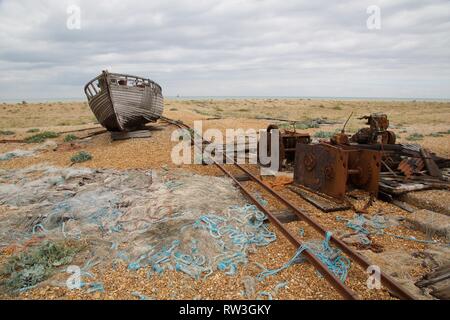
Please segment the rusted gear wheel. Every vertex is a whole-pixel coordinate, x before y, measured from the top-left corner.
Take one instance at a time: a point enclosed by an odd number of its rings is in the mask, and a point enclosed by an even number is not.
[[[327,180],[333,180],[335,176],[335,171],[333,167],[331,166],[326,166],[324,170],[324,175]]]
[[[314,155],[310,153],[307,153],[304,158],[303,160],[305,167],[307,171],[312,171],[316,165],[316,159]]]

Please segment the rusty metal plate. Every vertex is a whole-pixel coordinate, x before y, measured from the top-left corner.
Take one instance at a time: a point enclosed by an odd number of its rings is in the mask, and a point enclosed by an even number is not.
[[[348,163],[350,182],[356,187],[367,191],[376,197],[378,193],[381,163],[382,153],[378,151],[358,149],[355,150],[348,150],[349,154],[349,163]],[[355,171],[355,170],[359,173],[350,173]]]
[[[420,158],[406,158],[399,163],[398,168],[407,178],[410,178],[413,174],[418,173],[424,168],[424,163],[422,159]]]
[[[317,192],[325,194],[337,199],[343,199],[347,190],[347,185],[351,184],[360,189],[365,190],[374,195],[377,195],[381,161],[381,153],[377,151],[360,149],[349,147],[335,146],[327,144],[306,145],[302,144],[297,144],[295,165],[294,170],[294,183],[304,186],[309,189]]]
[[[297,144],[296,153],[296,164],[294,170],[294,183],[303,185],[312,190],[329,195],[336,198],[343,198],[346,193],[348,153],[341,149],[331,146],[319,144],[317,145]]]

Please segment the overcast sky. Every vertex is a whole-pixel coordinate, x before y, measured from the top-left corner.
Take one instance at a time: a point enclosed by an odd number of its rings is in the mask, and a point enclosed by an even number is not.
[[[0,0],[0,99],[34,99],[83,98],[83,85],[106,68],[113,72],[122,72],[148,77],[162,85],[165,96],[320,96],[355,97],[450,98],[450,0],[354,0],[350,1],[296,0],[153,0],[149,1],[73,0],[64,1]],[[381,29],[367,28],[367,7],[377,5],[381,10]],[[71,29],[66,26],[74,21],[66,9],[71,5],[79,5],[81,16],[80,29]]]

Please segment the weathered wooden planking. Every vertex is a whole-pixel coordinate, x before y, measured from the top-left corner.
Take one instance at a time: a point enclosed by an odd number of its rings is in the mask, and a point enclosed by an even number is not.
[[[421,148],[420,152],[423,160],[430,175],[430,176],[439,178],[441,179],[442,178],[442,174],[439,168],[432,158],[428,150]]]
[[[110,132],[112,140],[124,140],[134,138],[147,138],[151,136],[151,135],[150,131],[146,130],[136,130],[138,131],[124,132]]]
[[[325,212],[331,212],[345,210],[351,209],[348,203],[339,203],[327,198],[321,196],[317,193],[309,192],[299,187],[294,185],[289,185],[289,189],[300,196],[305,200],[316,207]]]
[[[117,85],[111,85],[111,95],[114,109],[123,128],[138,126],[149,121],[156,120],[162,115],[163,107],[162,97],[153,99],[151,97],[155,93],[151,93],[151,88],[128,87]]]
[[[101,75],[90,81],[85,87],[85,92],[92,110],[99,122],[110,131],[121,131],[132,130],[141,126],[148,122],[157,120],[163,114],[163,99],[161,87],[151,80],[129,75],[108,73],[107,71],[103,71]]]
[[[121,129],[120,125],[117,120],[114,110],[113,105],[108,92],[106,91],[102,91],[91,99],[89,102],[91,109],[96,117],[98,121],[102,126],[106,127],[111,130],[119,130]]]
[[[422,280],[416,282],[416,286],[423,288],[428,287],[432,291],[429,293],[439,299],[446,300],[450,299],[450,263],[442,266],[430,273],[424,276]]]

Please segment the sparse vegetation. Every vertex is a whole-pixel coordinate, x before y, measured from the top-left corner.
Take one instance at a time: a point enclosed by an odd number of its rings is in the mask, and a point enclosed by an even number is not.
[[[307,121],[291,123],[284,123],[280,125],[279,126],[280,129],[296,129],[305,130],[311,128],[319,128],[319,124],[315,121],[311,120],[307,120]]]
[[[418,141],[423,139],[424,137],[424,135],[419,133],[414,133],[406,137],[406,140],[411,141]]]
[[[53,138],[55,138],[59,136],[59,134],[55,132],[50,131],[46,131],[26,138],[25,137],[25,142],[30,143],[41,143],[48,139]]]
[[[78,139],[78,137],[77,136],[72,134],[69,134],[65,136],[64,141],[66,142],[70,142]]]
[[[319,131],[315,133],[314,132],[314,137],[319,138],[327,139],[332,137],[333,136],[335,132],[327,131]]]
[[[28,130],[27,129],[27,133],[36,133],[40,131],[40,129],[36,128],[32,128]]]
[[[81,251],[83,247],[80,245],[67,242],[60,242],[44,241],[41,245],[27,250],[9,258],[0,274],[5,277],[4,284],[7,290],[15,292],[19,290],[33,286],[50,277],[58,267],[71,263],[75,254]]]
[[[89,153],[85,151],[80,151],[71,157],[71,159],[70,159],[72,163],[80,163],[88,161],[92,159],[92,155]]]
[[[432,133],[427,136],[434,137],[443,137],[444,135],[445,134],[438,132],[434,132],[436,133]]]
[[[210,116],[210,113],[209,112],[197,109],[193,109],[193,111],[201,115],[208,116]]]
[[[14,131],[6,130],[0,130],[0,135],[14,135],[15,133]]]

